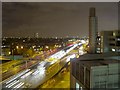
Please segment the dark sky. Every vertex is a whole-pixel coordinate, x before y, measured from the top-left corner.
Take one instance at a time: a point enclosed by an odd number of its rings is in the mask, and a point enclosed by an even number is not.
[[[89,14],[89,8],[91,7],[95,7],[96,9],[96,15],[98,18],[98,29],[99,31],[106,30],[114,30],[118,28],[118,18],[117,3],[113,2],[100,2],[92,3],[94,2],[89,3],[85,2],[86,3],[80,2],[71,2],[64,3],[66,2],[60,3],[61,2],[56,3],[52,2],[44,2],[46,3],[40,2],[35,2],[37,3],[29,2],[20,2],[14,3],[16,2],[12,2],[6,3],[8,2],[3,2],[2,5],[2,24],[3,24],[2,28],[3,36],[8,36],[6,37],[15,36],[21,36],[23,37],[28,36],[33,37],[34,35],[34,33],[39,33],[39,36],[42,37],[56,37],[77,36],[81,37],[86,36],[88,36],[88,32],[89,30],[88,26],[89,26],[88,22]]]

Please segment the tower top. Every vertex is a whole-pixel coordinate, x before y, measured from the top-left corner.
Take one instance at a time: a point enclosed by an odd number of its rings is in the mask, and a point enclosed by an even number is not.
[[[95,8],[93,7],[91,7],[89,11],[90,18],[91,17],[95,17],[96,15]]]

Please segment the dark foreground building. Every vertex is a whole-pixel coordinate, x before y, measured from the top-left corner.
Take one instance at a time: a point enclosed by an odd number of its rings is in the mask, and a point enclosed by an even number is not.
[[[75,59],[71,60],[71,74],[70,78],[71,82],[70,84],[71,88],[75,88],[77,90],[91,90],[95,89],[97,90],[98,88],[101,89],[107,89],[109,88],[111,90],[120,90],[120,59],[119,55],[120,57],[120,55],[111,53],[111,54],[105,53],[107,54],[86,54],[82,56],[80,56],[80,58]],[[109,59],[113,57],[118,57],[118,59]],[[109,57],[110,56],[112,57]]]

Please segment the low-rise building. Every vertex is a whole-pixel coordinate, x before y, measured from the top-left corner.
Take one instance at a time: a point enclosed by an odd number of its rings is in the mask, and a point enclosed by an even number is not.
[[[116,90],[119,90],[120,88],[120,60],[110,59],[109,56],[114,57],[119,57],[119,55],[115,55],[111,53],[112,54],[105,53],[107,54],[86,54],[82,56],[79,57],[81,58],[73,59],[71,61],[71,68],[70,81],[71,79],[70,84],[71,88],[73,88],[77,90],[95,90],[93,89],[97,90],[100,89],[104,90],[105,88],[105,90],[109,88]]]

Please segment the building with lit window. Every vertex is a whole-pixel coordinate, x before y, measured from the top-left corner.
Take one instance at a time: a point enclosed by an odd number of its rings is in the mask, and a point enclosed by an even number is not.
[[[98,37],[97,34],[97,19],[95,15],[95,8],[90,8],[89,26],[89,52],[86,54],[79,56],[79,58],[77,58],[71,59],[70,70],[70,88],[74,90],[120,90],[120,53],[113,53],[116,52],[120,52],[120,32],[119,30],[113,31],[102,31]]]
[[[100,34],[100,38],[97,40],[98,44],[99,47],[97,48],[98,52],[104,53],[109,52],[120,52],[120,31],[118,30],[115,30],[111,31],[101,31]]]

